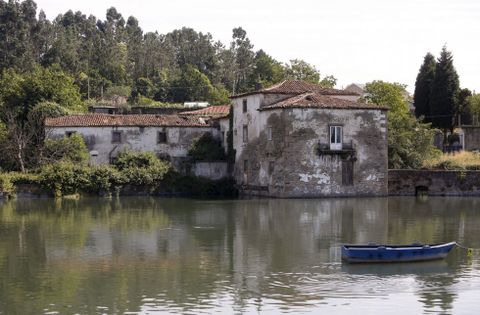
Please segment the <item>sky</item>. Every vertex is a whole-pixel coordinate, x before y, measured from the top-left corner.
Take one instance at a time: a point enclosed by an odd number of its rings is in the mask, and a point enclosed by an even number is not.
[[[179,0],[175,1],[119,0],[35,0],[39,9],[43,9],[50,20],[70,9],[104,19],[107,8],[114,7],[127,19],[129,15],[136,17],[143,31],[158,31],[161,35],[185,26],[199,31],[211,33],[214,39],[226,44],[230,42],[233,28],[240,26],[246,30],[255,50],[262,49],[279,61],[286,62],[292,59],[303,59],[317,67],[322,76],[333,75],[338,79],[337,87],[341,88],[353,82],[364,83],[379,80],[406,84],[408,92],[413,92],[416,76],[426,53],[431,51],[437,58],[444,44],[453,53],[455,66],[459,75],[461,87],[480,92],[480,0],[296,0],[292,1],[252,0],[231,1],[225,0]]]

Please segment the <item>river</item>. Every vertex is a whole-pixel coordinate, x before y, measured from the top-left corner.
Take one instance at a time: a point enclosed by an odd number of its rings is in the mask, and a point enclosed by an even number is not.
[[[340,244],[345,243],[397,243],[457,241],[469,247],[480,248],[480,198],[435,198],[419,199],[406,197],[290,200],[261,199],[237,200],[204,200],[124,197],[111,199],[87,198],[77,200],[29,199],[0,201],[0,314],[273,314],[284,313],[389,314],[410,313],[475,314],[480,306],[480,254],[477,250],[469,257],[463,249],[455,248],[444,261],[418,263],[349,265],[340,261]]]

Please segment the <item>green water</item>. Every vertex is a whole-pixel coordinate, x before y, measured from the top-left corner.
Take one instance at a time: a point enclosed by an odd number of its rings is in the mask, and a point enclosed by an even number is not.
[[[214,201],[179,199],[139,198],[101,199],[94,198],[77,200],[51,200],[43,199],[0,201],[0,314],[230,314],[327,313],[348,314],[360,312],[366,314],[431,313],[476,314],[480,305],[480,253],[476,252],[469,258],[463,250],[454,249],[445,260],[436,262],[377,265],[345,265],[340,261],[340,243],[384,243],[441,242],[455,240],[470,247],[480,248],[480,198],[430,198],[424,201],[411,198],[334,199],[308,200],[228,200]]]

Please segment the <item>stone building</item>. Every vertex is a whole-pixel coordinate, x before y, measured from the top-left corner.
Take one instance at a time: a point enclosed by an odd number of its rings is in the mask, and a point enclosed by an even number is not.
[[[317,85],[299,81],[285,81],[269,88],[232,97],[233,115],[233,147],[236,152],[234,172],[235,180],[245,194],[278,197],[300,197],[382,195],[387,195],[387,133],[386,108],[375,105],[357,102],[358,94],[341,90],[321,88]]]
[[[108,163],[121,152],[126,150],[154,152],[158,156],[169,160],[177,167],[187,156],[188,151],[194,140],[206,133],[210,133],[215,139],[220,139],[221,135],[218,124],[215,120],[195,115],[151,115],[147,114],[133,115],[83,114],[85,115],[72,115],[55,118],[47,118],[45,122],[47,137],[52,138],[58,138],[71,135],[73,133],[78,133],[82,135],[90,152],[92,164],[104,164]]]

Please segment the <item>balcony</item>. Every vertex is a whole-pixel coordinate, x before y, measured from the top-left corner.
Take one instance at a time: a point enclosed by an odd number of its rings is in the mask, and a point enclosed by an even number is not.
[[[335,155],[340,156],[344,159],[349,158],[355,158],[356,152],[355,148],[352,141],[349,142],[343,142],[341,148],[342,149],[332,149],[330,143],[324,143],[320,142],[318,143],[317,152],[320,156],[325,155]]]

